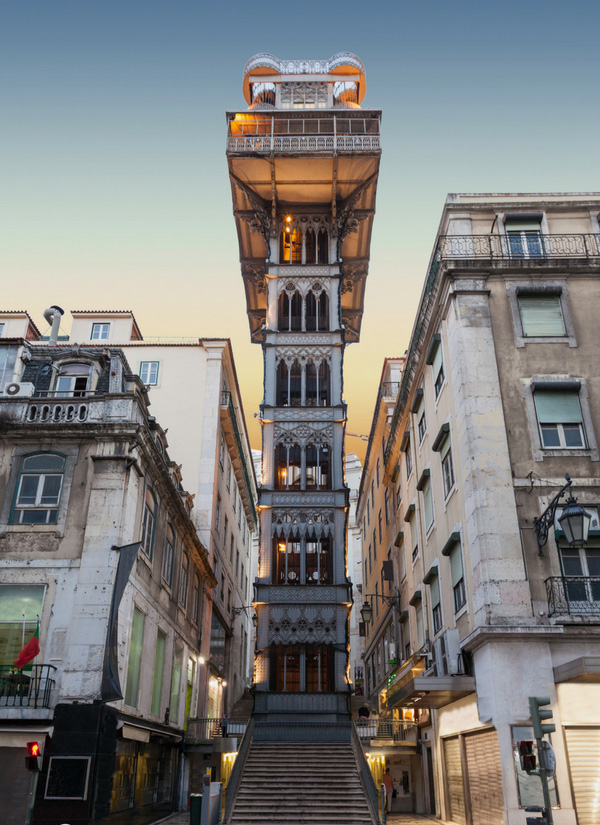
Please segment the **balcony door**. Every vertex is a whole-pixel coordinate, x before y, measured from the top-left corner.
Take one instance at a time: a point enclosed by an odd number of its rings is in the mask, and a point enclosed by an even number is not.
[[[563,573],[565,578],[565,596],[569,605],[569,612],[582,614],[593,613],[600,613],[600,548],[573,548],[569,547],[560,549]]]

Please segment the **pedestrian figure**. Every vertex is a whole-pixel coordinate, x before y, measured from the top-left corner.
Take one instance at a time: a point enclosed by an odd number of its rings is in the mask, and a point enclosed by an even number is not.
[[[368,719],[370,715],[370,713],[369,709],[365,704],[358,709],[358,715],[359,719]]]
[[[229,714],[226,714],[221,720],[221,725],[222,735],[223,737],[227,737],[227,730],[229,718]]]
[[[387,766],[385,772],[383,775],[382,780],[386,790],[386,811],[390,812],[391,810],[393,794],[393,778],[389,772],[389,768]]]

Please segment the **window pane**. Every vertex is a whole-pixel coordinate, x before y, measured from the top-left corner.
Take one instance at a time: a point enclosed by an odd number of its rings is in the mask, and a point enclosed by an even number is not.
[[[433,505],[431,483],[427,481],[427,483],[423,490],[424,508],[425,522],[426,528],[429,528],[433,522]]]
[[[439,579],[436,575],[432,581],[430,586],[431,600],[432,607],[435,607],[440,601]]]
[[[26,524],[35,524],[56,523],[56,511],[40,510],[31,509],[33,510],[23,510],[19,512],[19,523]],[[54,518],[47,519],[49,514],[54,514]]]
[[[519,297],[518,301],[521,314],[524,335],[532,337],[562,336],[566,335],[561,306],[561,300],[559,295],[544,296],[532,295],[524,295]]]
[[[566,447],[583,447],[584,445],[581,428],[578,424],[565,424],[563,427],[565,442]]]
[[[161,701],[164,665],[166,637],[159,629],[157,637],[155,656],[153,681],[151,710],[152,714],[159,716],[161,711]]]
[[[132,707],[136,707],[138,698],[143,640],[145,615],[136,607],[134,607],[131,630],[131,636],[127,676],[125,694],[125,702]]]
[[[180,688],[181,676],[181,660],[182,652],[180,649],[176,649],[173,664],[172,682],[170,704],[170,718],[172,722],[177,723],[179,707]]]
[[[64,458],[60,456],[52,454],[37,454],[37,455],[26,457],[23,461],[23,471],[61,471],[64,467]]]
[[[548,448],[553,447],[560,447],[560,440],[557,425],[542,425],[541,429],[543,446]]]
[[[17,500],[17,505],[34,505],[36,502],[37,491],[43,476],[37,475],[22,475]]]
[[[451,577],[452,585],[455,586],[463,576],[463,570],[460,544],[457,544],[450,553]]]
[[[44,505],[58,505],[62,482],[62,475],[47,475],[43,477],[43,487],[40,499],[40,503]]]

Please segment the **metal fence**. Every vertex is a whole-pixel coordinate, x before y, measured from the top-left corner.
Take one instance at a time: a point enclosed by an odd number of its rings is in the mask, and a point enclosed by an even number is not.
[[[30,665],[20,671],[11,666],[0,666],[0,707],[17,707],[50,708],[51,692],[55,684],[54,675],[57,667],[47,664]]]
[[[442,260],[465,259],[490,259],[535,260],[553,258],[600,258],[600,234],[545,234],[534,231],[502,234],[480,235],[441,235],[438,240],[437,256]]]
[[[235,736],[240,737],[244,735],[249,721],[247,718],[239,718],[231,719],[227,717],[221,717],[217,718],[189,718],[186,733],[186,739],[190,740],[209,740],[226,736]]]
[[[600,616],[600,577],[570,576],[552,577],[545,580],[548,603],[548,616],[558,615]]]
[[[391,740],[395,742],[417,740],[417,727],[412,723],[399,720],[380,720],[360,719],[355,720],[356,732],[360,740]]]

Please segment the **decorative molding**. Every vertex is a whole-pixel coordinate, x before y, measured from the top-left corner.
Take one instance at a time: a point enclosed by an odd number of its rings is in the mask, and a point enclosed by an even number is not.
[[[338,67],[345,66],[351,66],[364,75],[365,71],[364,63],[354,54],[349,52],[340,52],[325,60],[283,60],[270,53],[258,53],[249,59],[244,68],[244,77],[257,68],[269,68],[279,74],[328,74]]]
[[[273,506],[286,506],[307,505],[330,506],[335,506],[335,493],[328,491],[324,491],[317,493],[312,492],[280,491],[274,491],[271,497]],[[341,502],[339,506],[343,506]]]
[[[331,279],[327,278],[326,280],[320,279],[316,276],[311,278],[301,277],[283,277],[279,275],[277,281],[278,296],[285,291],[289,295],[293,295],[297,290],[303,298],[311,291],[318,295],[324,292],[328,295],[330,294],[330,285]]]
[[[274,408],[267,417],[271,418],[275,422],[296,422],[300,419],[299,411],[309,411],[306,415],[302,415],[301,420],[304,422],[336,421],[344,416],[341,407],[330,406],[325,408],[321,407],[299,408],[295,407],[287,408]]]
[[[303,539],[307,534],[314,535],[318,538],[334,534],[334,511],[330,509],[323,509],[313,510],[301,508],[287,508],[285,509],[273,509],[272,514],[272,533],[273,537],[285,536],[287,539],[291,534],[298,535]]]
[[[267,280],[264,265],[255,263],[242,263],[242,275],[245,279],[254,283],[258,292],[261,293],[266,293],[267,289]]]
[[[297,360],[302,366],[310,362],[318,366],[325,360],[331,366],[331,350],[324,347],[306,347],[297,346],[286,346],[284,347],[278,346],[276,352],[276,362],[277,366],[283,359],[289,367]]]

